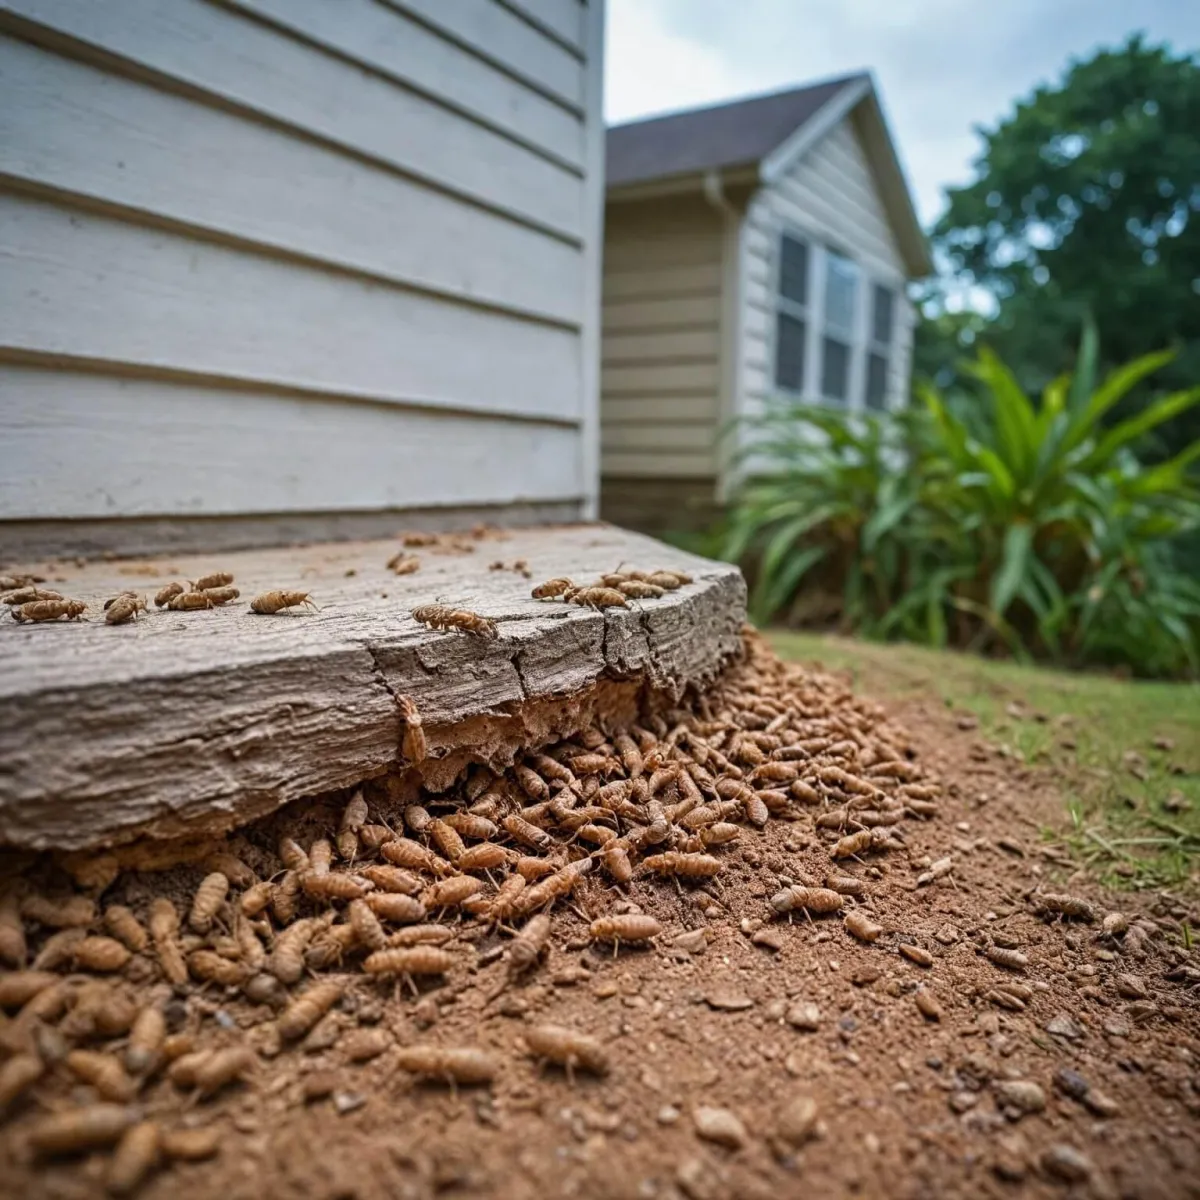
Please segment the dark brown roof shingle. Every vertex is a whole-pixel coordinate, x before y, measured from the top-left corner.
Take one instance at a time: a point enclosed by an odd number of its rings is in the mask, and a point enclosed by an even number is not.
[[[787,139],[844,88],[866,77],[860,73],[803,87],[610,127],[606,142],[608,187],[637,183],[666,177],[757,163]]]

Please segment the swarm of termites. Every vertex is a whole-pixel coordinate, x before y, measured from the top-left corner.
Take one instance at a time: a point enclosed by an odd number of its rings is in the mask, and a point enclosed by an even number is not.
[[[136,891],[95,903],[114,878],[93,879],[91,896],[5,881],[0,897],[0,1007],[6,1011],[0,1104],[7,1118],[25,1123],[35,1155],[108,1149],[106,1177],[114,1191],[136,1187],[149,1171],[216,1152],[211,1129],[191,1129],[171,1114],[272,1071],[273,1056],[258,1060],[234,1007],[240,998],[257,1009],[284,1057],[353,1019],[365,1001],[408,1004],[407,993],[467,989],[478,972],[491,998],[539,978],[556,927],[587,936],[604,946],[649,945],[663,931],[659,920],[628,903],[669,888],[705,906],[722,898],[725,866],[771,818],[803,823],[823,845],[824,867],[769,896],[768,912],[806,921],[852,909],[845,928],[866,941],[882,935],[876,922],[845,898],[865,895],[855,858],[890,851],[892,831],[935,786],[911,760],[905,740],[874,708],[853,702],[840,682],[779,662],[756,636],[748,634],[745,656],[699,696],[669,710],[649,702],[631,725],[593,727],[525,753],[506,771],[474,767],[449,791],[431,795],[407,777],[393,797],[391,783],[373,780],[324,803],[316,823],[295,824],[290,835],[209,848],[157,895],[154,875],[143,875]],[[487,1083],[508,1068],[504,1054],[469,1045],[394,1045],[389,1022],[344,1045],[352,1062],[386,1052],[401,1070],[434,1083]],[[609,1070],[608,1046],[590,1030],[532,1024],[522,1034],[532,1058],[574,1072]],[[688,583],[679,573],[618,570],[578,592],[609,591],[638,603]],[[418,709],[409,696],[395,697],[401,767],[417,766],[430,755]],[[494,636],[490,620],[435,604],[413,612],[434,628]],[[227,582],[206,576],[192,592],[173,584],[154,599],[207,608]],[[180,999],[190,993],[235,1019],[178,1027]],[[302,592],[258,596],[253,611],[273,613],[306,601]],[[1022,1005],[1018,979],[996,970],[995,1004]],[[90,1090],[100,1102],[60,1110],[64,1078]],[[563,598],[576,586],[564,578],[533,589],[546,598]],[[1050,898],[1033,896],[1043,912],[1076,915]],[[988,956],[1000,967],[1007,952],[993,946]]]

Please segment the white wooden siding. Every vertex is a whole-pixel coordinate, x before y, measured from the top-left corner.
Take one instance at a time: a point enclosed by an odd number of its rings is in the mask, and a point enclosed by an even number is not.
[[[0,386],[0,520],[337,511],[554,501],[594,504],[597,470],[583,434],[596,420],[603,135],[600,89],[603,0],[473,0],[469,5],[413,0],[0,0]]]
[[[601,422],[602,476],[707,478],[715,476],[715,447],[719,424],[722,225],[719,213],[698,197],[609,207],[605,242]]]
[[[774,184],[758,191],[748,208],[743,230],[742,275],[745,298],[739,392],[740,411],[750,413],[758,411],[766,398],[773,396],[775,297],[778,244],[781,232],[787,229],[805,238],[810,248],[810,300],[815,319],[809,321],[807,350],[811,373],[819,368],[820,308],[825,246],[852,257],[863,273],[858,293],[860,326],[870,321],[871,286],[876,282],[891,288],[896,295],[894,339],[889,368],[887,403],[891,408],[907,402],[915,316],[905,294],[906,272],[855,128],[854,117],[850,115],[822,139]],[[852,407],[861,405],[864,364],[855,360],[851,369]]]

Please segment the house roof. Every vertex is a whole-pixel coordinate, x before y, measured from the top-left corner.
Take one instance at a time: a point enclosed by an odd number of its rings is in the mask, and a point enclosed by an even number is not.
[[[645,189],[685,190],[712,173],[751,169],[759,183],[769,184],[851,113],[909,276],[918,279],[934,270],[929,250],[870,72],[861,72],[796,88],[609,127],[606,140],[607,188],[611,198],[645,195]]]
[[[802,87],[609,127],[606,142],[608,187],[617,187],[684,174],[756,164],[787,140],[843,89],[868,77],[860,73]]]

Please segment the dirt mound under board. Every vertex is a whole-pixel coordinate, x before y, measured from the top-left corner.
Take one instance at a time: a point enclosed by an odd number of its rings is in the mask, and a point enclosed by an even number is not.
[[[0,949],[12,952],[18,912],[36,977],[5,973],[0,1090],[12,1094],[0,1139],[0,1186],[13,1195],[94,1196],[110,1184],[150,1196],[579,1196],[988,1195],[1180,1196],[1194,1194],[1200,1174],[1200,966],[1175,935],[1187,913],[1166,900],[1118,911],[1037,849],[1036,827],[1047,818],[1033,783],[967,739],[936,706],[907,712],[905,728],[831,676],[782,664],[751,634],[743,661],[676,709],[643,710],[631,727],[581,730],[500,776],[476,770],[451,794],[412,797],[396,779],[299,803],[219,843],[189,849],[195,861],[156,873],[82,857],[31,864],[0,910]],[[539,915],[550,914],[548,946],[525,945]]]

